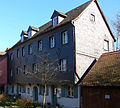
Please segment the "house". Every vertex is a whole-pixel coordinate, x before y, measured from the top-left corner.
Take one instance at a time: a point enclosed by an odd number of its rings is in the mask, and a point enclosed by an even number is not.
[[[82,87],[81,96],[82,94],[82,102],[81,104],[83,108],[114,108],[119,108],[120,106],[119,100],[120,98],[120,65],[119,67],[120,61],[120,51],[114,51],[116,52],[105,53],[100,57],[96,63],[83,79],[80,83],[80,84]]]
[[[6,93],[7,81],[7,67],[8,63],[7,56],[6,52],[0,52],[0,95],[2,93]]]
[[[50,103],[55,105],[58,104],[63,105],[67,108],[80,108],[81,104],[81,87],[78,82],[82,79],[86,72],[91,69],[95,62],[103,54],[101,53],[112,52],[114,49],[114,45],[115,39],[113,34],[100,7],[97,0],[91,0],[80,6],[66,13],[62,13],[56,10],[53,13],[51,17],[51,21],[38,28],[31,26],[30,25],[27,31],[23,30],[21,34],[21,39],[13,47],[8,50],[8,56],[9,60],[8,69],[9,76],[8,77],[9,82],[8,89],[8,94],[21,94],[21,98],[28,98],[37,101],[42,102],[43,96],[43,92],[42,83],[33,77],[28,78],[26,71],[28,65],[34,69],[36,68],[36,60],[33,55],[37,55],[41,56],[43,51],[46,50],[50,56],[56,56],[56,51],[58,54],[58,58],[60,63],[60,67],[64,74],[60,78],[64,80],[68,80],[70,82],[66,84],[48,85],[46,100],[46,103]],[[39,61],[41,59],[36,59]],[[25,71],[21,71],[21,69],[24,70]]]

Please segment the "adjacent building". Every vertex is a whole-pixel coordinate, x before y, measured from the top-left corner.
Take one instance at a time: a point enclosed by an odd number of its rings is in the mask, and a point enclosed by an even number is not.
[[[99,5],[97,0],[91,0],[72,10],[66,13],[62,13],[56,10],[52,13],[51,20],[42,26],[38,28],[31,26],[30,25],[27,31],[23,30],[21,34],[21,38],[12,48],[8,50],[8,57],[9,61],[8,68],[8,79],[9,83],[8,88],[8,94],[21,94],[21,98],[28,98],[37,101],[42,102],[43,96],[43,92],[42,83],[34,77],[27,77],[26,69],[28,70],[27,64],[34,70],[36,69],[36,64],[42,59],[35,59],[35,56],[42,56],[42,51],[47,51],[51,57],[57,56],[60,64],[60,68],[63,73],[63,75],[59,77],[64,80],[68,80],[70,82],[66,84],[52,85],[53,84],[48,85],[47,90],[46,99],[46,103],[50,103],[55,105],[58,104],[63,105],[67,108],[80,108],[81,104],[81,86],[78,84],[81,80],[87,71],[92,67],[95,62],[103,53],[110,52],[114,50],[114,45],[115,39],[111,30],[101,9]]]
[[[5,93],[6,93],[7,81],[8,83],[7,76],[8,74],[7,73],[8,69],[7,71],[8,67],[7,69],[8,61],[6,52],[0,52],[0,94]]]

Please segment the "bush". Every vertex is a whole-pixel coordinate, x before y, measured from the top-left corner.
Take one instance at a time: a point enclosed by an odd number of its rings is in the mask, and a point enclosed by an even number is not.
[[[4,96],[0,98],[0,104],[1,106],[5,106],[7,101],[7,98]]]
[[[29,108],[33,106],[34,102],[32,100],[26,99],[19,99],[16,101],[20,108]]]

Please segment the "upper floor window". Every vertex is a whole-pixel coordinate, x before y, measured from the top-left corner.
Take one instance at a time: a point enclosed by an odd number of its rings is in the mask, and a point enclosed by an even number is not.
[[[25,47],[22,47],[22,56],[25,56]]]
[[[28,37],[31,37],[32,35],[32,31],[29,31],[28,33]]]
[[[54,48],[55,46],[55,39],[53,35],[51,38],[50,36],[50,48]]]
[[[61,59],[60,62],[60,70],[62,71],[66,71],[67,69],[67,60],[65,59]]]
[[[38,51],[42,51],[42,41],[40,41],[42,40],[38,41]]]
[[[26,93],[26,86],[21,86],[21,91],[22,93]]]
[[[25,64],[24,67],[24,74],[27,74],[27,68]]]
[[[95,22],[95,15],[94,14],[90,14],[90,21]]]
[[[108,51],[109,49],[109,41],[105,40],[104,41],[104,50]]]
[[[37,73],[38,69],[37,68],[37,64],[35,62],[32,66],[32,69],[34,73]]]
[[[10,60],[14,59],[13,58],[13,53],[11,53],[10,56]]]
[[[58,23],[58,19],[59,18],[55,17],[53,19],[53,26],[57,25]]]
[[[20,74],[20,69],[21,68],[17,67],[16,72],[17,76],[18,75]]]
[[[20,52],[18,48],[17,50],[17,58],[21,57],[20,56]]]
[[[13,76],[13,72],[11,68],[10,70],[10,76],[12,77]]]
[[[66,31],[62,33],[62,44],[64,44],[68,43],[68,32]]]
[[[31,43],[28,47],[28,54],[32,54],[32,45]]]

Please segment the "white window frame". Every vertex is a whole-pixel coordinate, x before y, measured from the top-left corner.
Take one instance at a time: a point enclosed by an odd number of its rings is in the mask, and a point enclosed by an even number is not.
[[[25,47],[22,47],[22,56],[25,56]]]
[[[90,21],[95,22],[95,15],[94,14],[90,14]]]
[[[38,51],[42,51],[42,40],[39,40],[38,43]]]
[[[55,46],[55,37],[53,36],[51,37],[50,38],[50,48],[54,48]]]
[[[109,51],[109,41],[108,40],[104,40],[104,49],[105,51]]]
[[[17,76],[18,75],[20,74],[20,69],[21,68],[17,67],[16,72]]]
[[[32,54],[32,45],[31,43],[28,47],[28,53],[31,54]]]
[[[32,35],[32,31],[29,31],[28,34],[29,39]]]
[[[38,68],[37,63],[35,63],[32,65],[32,69],[35,74],[38,73]]]
[[[53,18],[53,26],[57,25],[58,24],[58,20],[57,16]]]
[[[66,97],[74,97],[74,87],[72,86],[67,86],[66,89]]]
[[[60,71],[61,71],[65,72],[67,69],[67,60],[65,59],[61,59],[60,62]]]
[[[67,44],[68,42],[68,31],[64,31],[63,33],[62,31],[62,44]]]
[[[27,68],[25,64],[24,67],[24,74],[27,74]]]

